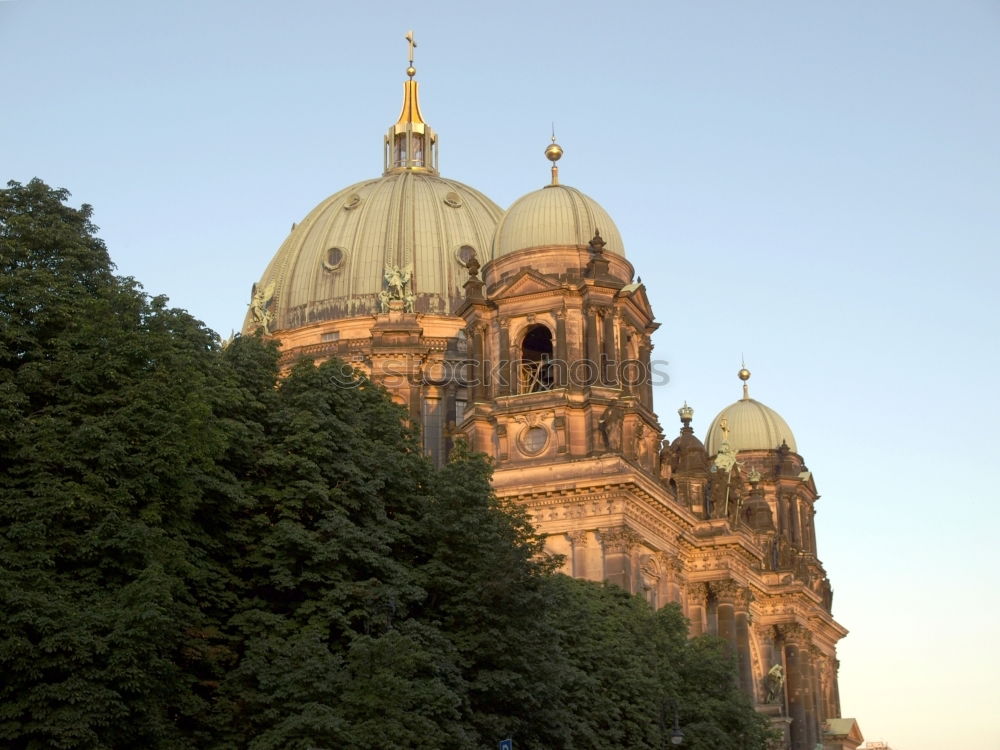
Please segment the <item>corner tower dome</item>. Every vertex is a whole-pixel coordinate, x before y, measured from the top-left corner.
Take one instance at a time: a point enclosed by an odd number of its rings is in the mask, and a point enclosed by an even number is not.
[[[797,453],[797,446],[790,427],[777,412],[765,405],[749,397],[746,381],[750,378],[750,371],[743,367],[739,373],[740,379],[744,381],[742,398],[724,409],[716,416],[709,427],[705,442],[708,455],[716,455],[724,442],[728,442],[732,450],[736,452],[749,450],[776,450],[784,441],[792,451]]]
[[[337,192],[319,204],[298,224],[294,226],[251,293],[251,305],[242,330],[252,332],[262,327],[267,334],[343,318],[378,313],[387,294],[405,291],[407,309],[420,313],[449,315],[463,300],[463,283],[469,278],[466,265],[473,251],[481,261],[488,257],[495,229],[503,211],[489,198],[467,185],[440,177],[437,170],[437,134],[422,120],[411,58],[404,84],[403,110],[384,138],[384,171],[382,177],[354,184]],[[395,270],[395,287],[388,287],[387,277]]]
[[[521,197],[512,204],[497,227],[492,258],[496,259],[520,250],[548,247],[572,247],[586,249],[595,232],[599,232],[606,242],[605,251],[624,256],[624,248],[620,233],[607,211],[596,201],[576,188],[559,184],[556,162],[564,152],[554,141],[546,150],[546,155],[553,163],[551,184]]]

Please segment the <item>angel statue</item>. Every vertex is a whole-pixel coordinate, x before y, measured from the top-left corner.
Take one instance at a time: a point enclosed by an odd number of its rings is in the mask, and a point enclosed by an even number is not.
[[[412,273],[412,263],[400,268],[392,264],[386,263],[384,277],[391,300],[406,300],[407,285],[409,284]]]
[[[273,315],[268,308],[275,291],[275,282],[271,281],[265,289],[261,289],[257,284],[253,284],[250,307],[251,315],[253,322],[262,328],[265,335],[270,335],[269,324],[273,319]]]

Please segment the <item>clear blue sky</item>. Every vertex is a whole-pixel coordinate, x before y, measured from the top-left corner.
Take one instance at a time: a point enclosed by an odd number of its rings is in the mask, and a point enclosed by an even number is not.
[[[614,217],[661,322],[654,355],[669,362],[670,384],[658,389],[657,404],[667,434],[678,428],[675,410],[685,399],[696,408],[695,426],[703,430],[717,411],[739,396],[740,353],[753,373],[751,393],[787,418],[822,493],[817,520],[820,553],[835,586],[834,614],[852,632],[840,646],[843,714],[857,717],[867,739],[886,739],[895,750],[997,750],[1000,670],[997,537],[1000,526],[1000,461],[992,452],[1000,414],[1000,304],[1000,3],[996,0],[722,0],[598,3],[592,2],[422,3],[48,0],[0,0],[0,52],[4,73],[0,178],[26,181],[35,176],[72,191],[73,201],[90,203],[118,268],[226,335],[241,324],[252,285],[294,222],[336,189],[381,173],[381,135],[398,114],[406,57],[404,32],[415,29],[423,114],[439,133],[442,173],[478,188],[503,206],[547,181],[546,145],[552,120],[562,147],[561,179],[598,199]]]

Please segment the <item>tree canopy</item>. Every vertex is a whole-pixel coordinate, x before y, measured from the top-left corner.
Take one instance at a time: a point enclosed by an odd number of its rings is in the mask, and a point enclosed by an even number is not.
[[[247,336],[225,346],[200,322],[116,274],[87,207],[69,208],[66,193],[36,180],[0,191],[0,669],[0,743],[14,748],[480,748],[512,736],[517,748],[662,748],[677,707],[689,749],[764,748],[767,726],[737,690],[730,654],[722,641],[687,638],[687,624],[674,605],[656,611],[624,591],[557,575],[523,509],[500,502],[491,492],[489,462],[459,447],[443,470],[430,466],[403,415],[380,388],[342,362],[302,363],[281,378],[273,344]]]

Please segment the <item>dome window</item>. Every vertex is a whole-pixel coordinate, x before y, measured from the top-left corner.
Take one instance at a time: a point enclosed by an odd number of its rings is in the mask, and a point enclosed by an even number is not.
[[[346,259],[347,252],[342,248],[338,247],[331,247],[326,252],[326,256],[322,264],[324,269],[329,272],[337,271],[343,264]]]
[[[356,194],[351,194],[345,202],[343,206],[344,210],[351,210],[355,209],[360,206],[361,202],[361,198]]]
[[[474,248],[468,245],[462,245],[456,252],[456,257],[463,267],[467,267],[472,259],[477,257],[477,254]]]
[[[553,351],[552,334],[545,325],[533,325],[527,330],[522,341],[521,352],[521,358],[518,368],[518,393],[529,393],[546,391],[552,389],[553,379],[552,359]]]
[[[450,207],[455,208],[462,207],[463,203],[458,193],[453,191],[449,191],[444,198],[443,202]]]

